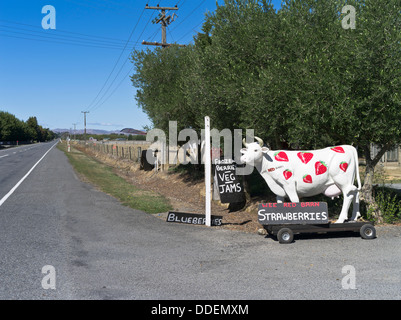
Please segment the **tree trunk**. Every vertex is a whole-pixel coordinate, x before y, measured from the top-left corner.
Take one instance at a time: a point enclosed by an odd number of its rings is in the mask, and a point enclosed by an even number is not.
[[[366,144],[363,148],[366,164],[364,183],[361,192],[361,200],[364,200],[367,206],[367,209],[373,217],[377,223],[383,223],[383,215],[378,206],[375,200],[373,193],[373,182],[375,167],[380,160],[384,153],[390,149],[392,145],[391,143],[387,143],[372,160],[370,153],[370,146]]]
[[[245,199],[245,205],[247,205],[249,204],[251,200],[250,191],[249,179],[250,175],[243,175],[243,183]]]
[[[373,195],[373,184],[374,172],[375,166],[373,166],[372,161],[366,160],[366,164],[364,184],[362,188],[361,195],[361,200],[365,201],[367,210],[371,215],[377,223],[382,223],[383,221],[382,213],[379,208],[377,204]]]

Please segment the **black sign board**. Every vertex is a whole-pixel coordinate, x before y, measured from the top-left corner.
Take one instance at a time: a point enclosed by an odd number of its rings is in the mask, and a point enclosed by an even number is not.
[[[150,171],[154,169],[154,162],[156,161],[156,157],[154,157],[154,151],[151,149],[147,149],[149,150],[142,150],[142,154],[140,160],[140,169],[146,171]],[[148,162],[148,159],[152,160],[150,161],[152,162]]]
[[[190,213],[178,212],[169,211],[167,217],[166,222],[171,222],[182,223],[198,225],[205,225],[206,223],[206,216],[203,214],[194,214]],[[211,218],[211,225],[214,226],[220,226],[222,223],[223,216],[218,216],[212,215]]]
[[[242,202],[244,199],[244,190],[242,182],[236,174],[236,163],[231,159],[224,159],[220,160],[216,159],[215,162],[215,175],[217,180],[221,203],[229,203]]]
[[[258,217],[259,223],[263,225],[286,224],[321,224],[328,223],[328,207],[326,202],[303,202],[297,203],[288,202],[284,203],[269,203],[259,204],[258,211]]]

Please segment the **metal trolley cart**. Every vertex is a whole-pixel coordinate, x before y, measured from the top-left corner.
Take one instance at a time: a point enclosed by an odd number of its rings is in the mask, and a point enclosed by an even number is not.
[[[376,231],[373,222],[357,222],[333,223],[328,220],[328,206],[326,202],[301,202],[299,203],[265,203],[259,204],[258,217],[259,223],[261,223],[269,235],[276,237],[280,243],[291,243],[294,238],[294,234],[309,233],[347,232],[359,232],[363,239],[374,239],[376,236]]]
[[[373,222],[357,222],[333,223],[330,222],[326,224],[286,224],[264,225],[265,230],[267,231],[269,235],[276,237],[279,242],[284,244],[291,243],[294,238],[294,234],[309,233],[317,233],[340,232],[359,232],[363,239],[374,239],[376,236],[376,230]]]

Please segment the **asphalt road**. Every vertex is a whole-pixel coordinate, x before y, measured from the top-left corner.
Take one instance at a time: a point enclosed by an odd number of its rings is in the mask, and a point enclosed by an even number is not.
[[[358,236],[332,236],[296,237],[294,244],[284,245],[264,236],[204,227],[169,223],[150,215],[124,207],[111,197],[78,180],[64,153],[53,147],[11,195],[0,205],[0,299],[227,299],[401,299],[401,227],[377,227],[378,239],[364,241]],[[48,143],[0,152],[0,199],[12,188],[54,144]],[[347,264],[353,267],[355,289],[342,287],[343,279],[350,276],[342,272]],[[49,275],[54,275],[55,282],[45,282],[55,285],[55,289],[43,289],[42,280]],[[42,268],[48,265],[54,267],[55,273],[42,272]]]

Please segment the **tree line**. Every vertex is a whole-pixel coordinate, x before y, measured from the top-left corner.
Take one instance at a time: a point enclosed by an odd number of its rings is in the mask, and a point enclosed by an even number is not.
[[[53,140],[57,135],[49,129],[43,127],[39,125],[36,117],[31,117],[26,121],[21,120],[17,118],[12,114],[4,111],[0,111],[0,141],[5,142],[17,142],[15,141],[23,142],[41,142]]]
[[[401,20],[399,0],[284,0],[280,9],[275,9],[269,0],[226,0],[215,11],[206,13],[201,32],[194,37],[193,44],[183,47],[174,46],[133,52],[132,61],[136,69],[132,79],[133,86],[137,88],[136,99],[140,108],[149,116],[155,128],[159,128],[168,133],[168,120],[178,120],[179,130],[185,128],[203,128],[205,115],[211,116],[211,127],[219,129],[251,128],[273,149],[314,149],[341,144],[350,144],[356,146],[360,155],[367,161],[362,196],[371,207],[375,205],[372,190],[374,168],[384,153],[401,142]],[[346,4],[355,7],[355,28],[343,28],[347,14],[341,12]],[[381,151],[372,158],[371,144],[378,145]]]

